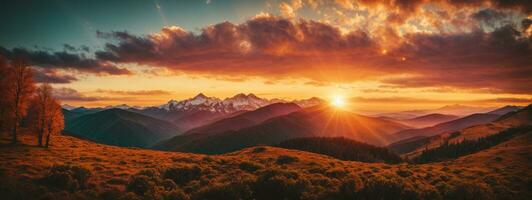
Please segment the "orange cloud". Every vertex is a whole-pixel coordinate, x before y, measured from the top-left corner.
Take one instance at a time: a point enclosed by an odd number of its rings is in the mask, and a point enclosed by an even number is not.
[[[435,87],[446,86],[462,88],[488,88],[510,93],[532,93],[532,89],[522,85],[532,85],[532,78],[526,75],[532,74],[532,38],[526,36],[512,25],[502,26],[490,32],[479,30],[471,32],[445,34],[411,33],[400,36],[401,40],[391,48],[383,49],[383,45],[371,35],[359,29],[344,34],[339,28],[326,23],[301,19],[296,21],[264,14],[240,24],[225,22],[204,28],[201,33],[197,34],[175,27],[164,27],[160,33],[147,36],[137,36],[122,32],[99,33],[100,37],[110,39],[105,51],[96,52],[97,58],[108,62],[123,63],[135,63],[166,68],[183,72],[221,76],[259,76],[272,79],[287,78],[306,78],[316,82],[349,82],[371,79],[379,79],[384,83],[391,84],[402,87]],[[398,74],[409,74],[410,76],[399,78],[381,78]]]

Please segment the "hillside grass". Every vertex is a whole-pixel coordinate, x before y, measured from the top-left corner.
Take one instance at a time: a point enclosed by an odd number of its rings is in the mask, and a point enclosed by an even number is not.
[[[20,138],[24,145],[10,146],[7,134],[0,139],[0,191],[3,199],[264,199],[454,199],[531,199],[532,195],[529,189],[532,182],[530,168],[532,134],[522,135],[484,151],[460,158],[454,161],[417,165],[403,163],[394,165],[379,163],[367,163],[338,160],[327,156],[306,152],[270,147],[254,147],[227,154],[214,156],[116,147],[98,144],[67,136],[55,136],[49,149],[38,148],[32,145],[36,142],[31,135],[22,134]]]

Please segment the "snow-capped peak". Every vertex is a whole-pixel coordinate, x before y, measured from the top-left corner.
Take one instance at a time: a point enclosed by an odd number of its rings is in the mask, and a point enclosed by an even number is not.
[[[77,108],[77,107],[67,104],[63,104],[62,107],[63,108],[67,110],[72,110],[76,108]]]
[[[267,105],[274,103],[285,102],[289,102],[281,99],[274,99],[270,100],[258,97],[254,94],[250,93],[246,95],[243,93],[237,94],[231,97],[226,98],[222,100],[215,97],[209,97],[203,94],[204,93],[200,93],[192,98],[179,101],[171,100],[167,103],[158,107],[168,111],[191,111],[197,110],[215,112],[230,113],[238,111],[249,110],[254,110]],[[306,100],[294,101],[293,102],[303,107],[306,107],[318,104],[321,100],[315,98],[311,98]]]

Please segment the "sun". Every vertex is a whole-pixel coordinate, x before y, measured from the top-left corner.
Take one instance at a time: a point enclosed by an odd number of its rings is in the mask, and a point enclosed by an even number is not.
[[[342,108],[345,107],[345,101],[343,97],[344,96],[338,95],[336,95],[332,98],[331,105],[338,108]]]

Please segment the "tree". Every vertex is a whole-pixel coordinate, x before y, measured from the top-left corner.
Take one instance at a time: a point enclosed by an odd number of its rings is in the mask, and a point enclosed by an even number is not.
[[[59,103],[55,98],[52,98],[48,108],[49,108],[49,116],[46,121],[47,132],[45,144],[45,147],[48,148],[51,135],[55,135],[60,133],[64,128],[64,117],[62,112],[62,108]]]
[[[9,117],[8,113],[9,109],[8,100],[10,96],[8,95],[9,93],[9,81],[12,77],[12,74],[8,67],[7,59],[6,59],[0,55],[0,134],[4,131],[7,120]]]
[[[31,123],[37,132],[38,146],[43,146],[43,137],[48,130],[47,125],[48,124],[47,120],[51,117],[53,105],[55,103],[51,93],[52,89],[50,85],[45,83],[38,87],[35,94],[30,107],[31,114],[30,119]]]
[[[11,74],[12,72],[13,79],[8,86],[8,99],[9,113],[12,120],[12,143],[15,144],[17,143],[17,133],[19,125],[21,120],[26,114],[28,103],[32,94],[34,90],[34,82],[32,76],[32,71],[27,62],[23,59],[18,58],[12,61]]]

